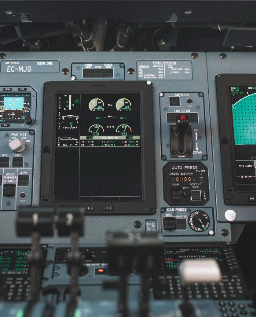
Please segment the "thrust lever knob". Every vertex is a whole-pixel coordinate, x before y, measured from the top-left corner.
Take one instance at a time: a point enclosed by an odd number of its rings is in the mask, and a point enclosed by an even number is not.
[[[15,152],[19,152],[18,153],[23,151],[24,150],[26,145],[24,141],[20,139],[16,138],[14,139],[10,142],[9,143],[10,148]]]

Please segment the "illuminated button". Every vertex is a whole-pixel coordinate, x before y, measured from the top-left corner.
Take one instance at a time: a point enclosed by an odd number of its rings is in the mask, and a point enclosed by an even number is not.
[[[12,167],[23,167],[23,157],[13,157],[13,162]]]
[[[106,275],[107,273],[107,269],[105,268],[96,268],[95,271],[95,275]]]
[[[10,127],[10,124],[4,123],[3,124],[2,122],[1,127]]]
[[[248,198],[248,202],[256,202],[256,196],[249,196]]]
[[[0,157],[0,167],[9,167],[9,157]]]

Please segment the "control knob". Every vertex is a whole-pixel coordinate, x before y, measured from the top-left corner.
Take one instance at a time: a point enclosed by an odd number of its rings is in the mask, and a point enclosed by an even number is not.
[[[24,141],[20,139],[16,138],[14,139],[9,142],[9,146],[14,152],[18,152],[18,153],[23,151],[24,150],[26,145]]]
[[[191,213],[188,219],[188,222],[191,229],[197,232],[202,232],[206,230],[210,225],[210,219],[209,215],[205,212],[201,210],[196,210]]]

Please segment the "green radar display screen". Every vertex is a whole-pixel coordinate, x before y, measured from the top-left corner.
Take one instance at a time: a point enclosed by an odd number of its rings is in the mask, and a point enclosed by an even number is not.
[[[230,90],[230,96],[232,108],[232,113],[234,136],[234,141],[235,145],[256,145],[256,86],[247,87],[246,85],[241,87],[237,86],[232,87],[231,85]]]
[[[223,189],[224,195],[224,203],[227,205],[241,205],[256,204],[256,76],[253,74],[223,74],[216,77],[219,129],[222,168]]]

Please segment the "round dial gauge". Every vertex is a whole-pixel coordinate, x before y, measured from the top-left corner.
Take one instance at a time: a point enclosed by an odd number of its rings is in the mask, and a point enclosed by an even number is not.
[[[130,126],[126,124],[122,124],[120,125],[116,128],[116,132],[122,135],[127,135],[128,133],[132,133],[132,130]]]
[[[123,98],[119,99],[116,103],[116,109],[119,111],[131,111],[131,102],[126,98]]]
[[[191,229],[197,232],[202,232],[206,230],[210,225],[210,218],[207,213],[201,210],[196,210],[191,213],[188,219],[188,222]]]
[[[104,111],[104,103],[101,99],[97,98],[92,99],[89,103],[89,109],[92,111]]]
[[[93,135],[102,135],[104,133],[104,129],[103,126],[99,125],[100,124],[95,124],[91,126],[88,131],[90,133]]]

